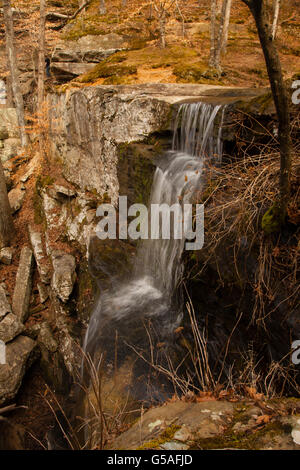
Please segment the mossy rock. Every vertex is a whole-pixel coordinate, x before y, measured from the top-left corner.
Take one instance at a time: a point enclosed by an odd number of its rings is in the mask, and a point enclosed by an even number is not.
[[[168,426],[157,438],[144,443],[144,444],[137,449],[138,450],[156,449],[158,448],[163,444],[172,440],[175,434],[178,430],[180,430],[181,426],[173,424],[173,425]]]
[[[90,83],[95,81],[101,78],[114,78],[114,80],[119,80],[122,76],[123,78],[127,76],[134,75],[137,73],[137,68],[134,66],[130,66],[117,64],[113,64],[109,61],[105,60],[94,67],[89,73],[85,74],[77,79],[78,82],[83,83]]]
[[[213,69],[208,69],[206,65],[199,63],[201,64],[188,65],[184,64],[180,64],[174,67],[173,73],[178,79],[178,81],[183,81],[187,83],[199,83],[203,82],[207,83],[209,81],[218,79],[220,74],[217,70]]]

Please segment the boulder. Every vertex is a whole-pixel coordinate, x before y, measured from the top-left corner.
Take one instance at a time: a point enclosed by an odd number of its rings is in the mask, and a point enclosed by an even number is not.
[[[60,62],[56,62],[51,64],[51,72],[58,81],[67,81],[71,80],[77,76],[87,73],[93,69],[95,64],[84,63]]]
[[[14,138],[18,138],[19,137],[19,133],[18,120],[15,108],[0,108],[0,117],[1,129],[4,130],[4,128],[7,135],[8,133],[8,137]]]
[[[15,286],[14,290],[12,307],[13,309],[13,313],[19,318],[21,322],[24,322],[27,318],[32,285],[33,254],[30,248],[25,246],[22,249],[17,273]]]
[[[89,72],[93,68],[95,64],[105,59],[116,52],[125,49],[125,42],[122,36],[114,33],[105,35],[89,35],[82,37],[75,41],[63,41],[58,44],[54,50],[51,63],[51,72],[58,81],[66,81],[71,80],[75,77]]]
[[[20,187],[19,187],[12,189],[8,194],[9,202],[13,213],[17,212],[22,206],[26,192]]]
[[[4,140],[3,146],[0,150],[1,161],[4,162],[13,158],[20,153],[21,149],[21,143],[20,139],[15,137],[11,137]]]
[[[50,268],[47,257],[43,245],[41,233],[36,231],[29,225],[29,236],[36,263],[40,277],[41,281],[45,284],[49,284],[51,279],[50,272]]]
[[[24,326],[20,321],[17,316],[11,313],[8,313],[0,322],[0,340],[6,343],[12,340],[17,336],[24,330]]]
[[[75,273],[76,266],[75,257],[60,250],[56,250],[52,252],[53,271],[54,269],[52,280],[52,288],[56,296],[64,303],[68,301],[73,290],[76,279],[76,271]]]
[[[12,261],[13,251],[13,249],[9,247],[6,247],[0,250],[0,263],[8,265],[10,265]]]
[[[36,344],[33,340],[28,337],[20,335],[13,341],[6,345],[6,363],[0,366],[0,405],[4,404],[12,400],[16,395],[19,389],[26,370],[31,364],[34,357],[34,352]]]
[[[52,62],[77,63],[97,63],[118,51],[125,49],[125,41],[123,37],[112,32],[111,34],[95,36],[96,35],[90,35],[84,36],[75,41],[61,41],[55,48],[52,57]]]

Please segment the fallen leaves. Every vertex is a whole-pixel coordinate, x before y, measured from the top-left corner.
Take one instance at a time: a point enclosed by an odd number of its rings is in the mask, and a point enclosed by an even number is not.
[[[263,415],[259,416],[256,420],[256,424],[259,425],[266,424],[270,422],[271,418],[269,415]]]
[[[245,391],[248,396],[254,400],[259,401],[260,401],[264,399],[264,395],[262,393],[258,393],[256,388],[254,387],[245,386]]]

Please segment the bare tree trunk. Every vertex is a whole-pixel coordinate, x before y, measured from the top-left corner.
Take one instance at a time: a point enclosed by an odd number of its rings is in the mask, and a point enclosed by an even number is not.
[[[161,14],[159,19],[160,29],[161,43],[161,47],[164,48],[166,47],[165,28],[166,20],[166,14],[164,8],[162,12],[161,10]]]
[[[230,19],[231,12],[232,0],[227,0],[226,4],[225,13],[224,23],[223,34],[221,40],[221,53],[225,54],[226,52],[227,43],[228,39],[228,35]]]
[[[5,26],[6,38],[6,48],[9,67],[11,77],[11,81],[14,101],[18,118],[19,128],[21,143],[23,147],[27,144],[27,137],[25,128],[24,107],[23,97],[20,90],[19,78],[18,74],[16,56],[14,41],[14,37],[13,20],[10,0],[3,0],[3,10]]]
[[[274,214],[281,225],[284,221],[290,196],[290,178],[292,158],[292,147],[290,131],[289,97],[284,83],[280,60],[272,39],[271,29],[267,21],[266,7],[265,0],[241,0],[248,6],[252,13],[256,23],[261,45],[265,58],[269,79],[271,85],[272,93],[276,108],[279,124],[278,135],[280,147],[280,200],[278,206],[278,214]]]
[[[14,107],[13,94],[12,89],[11,78],[10,73],[7,77],[6,82],[6,105],[8,108],[12,108]]]
[[[216,67],[216,6],[217,8],[216,0],[211,0],[211,36],[210,55],[210,59],[209,63],[210,67]]]
[[[215,48],[215,67],[220,73],[221,69],[221,54],[223,49],[226,44],[228,35],[228,31],[230,15],[231,7],[231,0],[223,0],[221,15],[220,22],[218,38],[217,44]]]
[[[100,0],[100,4],[99,9],[100,15],[105,15],[107,12],[105,2],[105,0]]]
[[[274,0],[274,15],[272,27],[272,37],[273,41],[276,37],[276,35],[278,24],[278,20],[279,16],[280,6],[281,0]]]
[[[4,173],[0,158],[0,249],[6,246],[9,246],[14,235],[14,226],[9,202],[7,192]]]
[[[45,86],[45,69],[46,65],[45,58],[45,32],[46,10],[46,0],[40,0],[40,18],[39,41],[38,68],[38,93],[37,108],[39,123],[39,142],[40,154],[43,158],[45,153],[43,121],[44,117],[43,114],[44,110]]]
[[[39,45],[38,68],[38,112],[41,113],[43,107],[45,87],[45,29],[46,7],[46,0],[40,0],[40,20],[39,41]]]

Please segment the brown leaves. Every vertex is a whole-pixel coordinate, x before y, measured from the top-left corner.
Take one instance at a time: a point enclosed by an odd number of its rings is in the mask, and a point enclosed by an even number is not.
[[[287,210],[289,222],[293,224],[294,225],[299,225],[300,223],[300,211],[296,204],[290,204]]]
[[[251,387],[245,386],[245,391],[250,398],[256,401],[260,401],[264,399],[264,395],[262,393],[258,393],[256,388],[255,387]]]
[[[259,425],[266,424],[270,422],[271,418],[269,415],[263,415],[259,416],[256,420],[256,424]]]
[[[178,334],[182,332],[183,329],[184,331],[184,327],[182,326],[179,327],[174,330],[175,335],[176,334]]]

